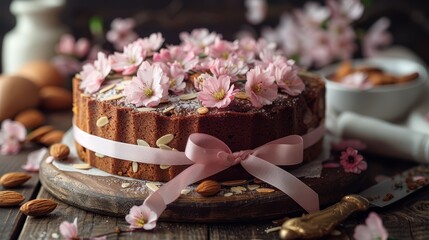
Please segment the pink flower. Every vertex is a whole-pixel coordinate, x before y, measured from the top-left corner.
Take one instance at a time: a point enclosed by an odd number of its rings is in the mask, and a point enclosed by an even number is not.
[[[206,81],[208,78],[213,77],[211,75],[206,73],[203,73],[201,74],[197,77],[195,78],[193,83],[196,90],[201,91],[203,89],[203,85],[204,81]]]
[[[327,20],[331,13],[330,14],[330,9],[324,6],[321,6],[319,3],[315,2],[307,2],[304,6],[303,12],[298,10],[295,13],[304,26],[313,26],[318,27],[326,20]]]
[[[206,54],[211,57],[213,58],[217,58],[228,59],[231,53],[237,52],[238,48],[237,44],[228,41],[222,40],[218,37],[219,38],[216,38],[214,43],[206,48]]]
[[[62,35],[58,44],[56,48],[56,51],[61,54],[64,54],[78,57],[79,58],[83,57],[88,54],[88,53],[90,49],[90,44],[89,40],[85,38],[81,38],[76,41],[74,37],[72,35],[68,34],[63,34],[65,35]]]
[[[130,44],[126,46],[125,45],[124,52],[122,53],[116,53],[113,55],[109,56],[109,61],[114,71],[122,73],[124,75],[130,75],[136,72],[138,68],[139,65],[143,62],[144,58],[144,56],[142,56],[142,48],[140,45],[134,44]]]
[[[62,55],[56,55],[52,60],[52,62],[56,68],[63,76],[67,77],[72,74],[74,75],[82,69],[82,63],[77,59],[70,56]]]
[[[133,206],[130,210],[129,214],[125,217],[126,221],[130,224],[130,228],[133,229],[137,229],[142,228],[146,230],[150,230],[156,227],[156,221],[158,217],[156,213],[146,206],[140,205],[142,206]]]
[[[85,90],[86,92],[91,93],[98,91],[101,85],[111,70],[111,67],[107,58],[105,54],[100,51],[97,56],[97,60],[92,64],[88,63],[83,66],[83,70],[80,73],[82,80],[80,88]]]
[[[20,142],[24,141],[26,136],[27,131],[26,130],[24,126],[19,122],[13,121],[9,119],[5,119],[7,120],[4,120],[1,126],[0,137],[0,144],[1,146],[0,153],[4,155],[15,154],[16,154],[20,151],[21,146]]]
[[[152,65],[148,62],[144,61],[139,68],[137,72],[137,76],[133,78],[131,82],[125,88],[124,93],[128,102],[134,104],[138,107],[142,106],[151,107],[157,106],[163,98],[167,97],[168,91],[168,79],[167,75],[163,72],[162,68],[157,64]]]
[[[249,69],[247,64],[243,61],[238,58],[231,58],[226,60],[220,59],[218,59],[212,60],[209,68],[212,74],[217,77],[224,75],[229,76],[232,82],[234,82],[238,80],[238,76],[243,75],[245,75]]]
[[[184,32],[180,33],[180,38],[183,43],[183,46],[186,51],[190,51],[195,52],[193,53],[197,55],[200,54],[204,49],[204,48],[212,44],[219,35],[215,32],[209,32],[208,29],[202,28],[200,29],[195,29],[189,34],[188,32]]]
[[[353,237],[357,240],[372,240],[376,239],[380,240],[384,240],[388,239],[388,233],[383,224],[381,219],[376,212],[371,212],[365,221],[365,225],[357,225],[355,228]]]
[[[176,62],[180,64],[184,70],[186,72],[187,72],[194,68],[197,64],[199,60],[198,61],[198,56],[196,56],[193,52],[185,51],[183,47],[177,46],[171,46],[167,48],[169,49],[161,49],[159,53],[154,53],[153,60],[155,62],[162,62],[167,64]]]
[[[234,91],[234,86],[230,85],[231,81],[230,82],[230,77],[222,75],[218,78],[214,77],[210,77],[203,82],[203,87],[202,91],[198,93],[198,99],[202,102],[203,106],[208,107],[212,107],[223,108],[228,106],[234,98],[233,94],[237,91]]]
[[[364,10],[364,7],[360,0],[327,0],[327,4],[330,8],[332,12],[332,16],[335,18],[345,18],[349,21],[355,20],[359,19],[362,15]]]
[[[350,147],[349,146],[346,150],[341,153],[340,159],[340,163],[343,167],[346,173],[347,172],[358,174],[361,173],[362,170],[366,170],[367,166],[367,164],[362,155],[358,154],[358,151]]]
[[[245,0],[245,5],[247,9],[246,14],[246,19],[252,24],[260,24],[265,18],[267,10],[267,4],[265,0]]]
[[[34,151],[28,154],[26,164],[22,166],[23,169],[29,172],[38,172],[40,163],[46,155],[48,151],[47,148],[41,148],[41,149]]]
[[[136,40],[133,44],[135,44],[141,46],[142,50],[142,55],[145,56],[150,56],[161,47],[165,40],[162,35],[161,33],[152,33],[150,36],[145,38]]]
[[[112,43],[117,50],[121,50],[122,49],[127,45],[131,43],[136,40],[139,36],[132,30],[135,26],[135,22],[132,18],[128,18],[124,19],[117,18],[112,21],[111,26],[111,30],[108,31],[106,35],[107,40]]]
[[[275,29],[267,28],[262,29],[262,35],[268,42],[272,42],[277,43],[287,56],[291,56],[295,54],[299,54],[301,50],[302,46],[301,38],[303,34],[302,33],[301,27],[298,22],[295,18],[288,14],[282,14],[279,25]]]
[[[363,55],[366,57],[370,57],[374,56],[377,52],[378,48],[385,46],[391,43],[392,39],[392,37],[390,33],[386,31],[389,26],[390,26],[390,22],[389,19],[383,17],[383,18],[379,19],[377,22],[372,25],[366,34],[363,39],[362,46],[363,44]]]
[[[73,222],[74,223],[71,223],[67,221],[63,221],[60,225],[59,227],[61,235],[67,240],[72,240],[79,239],[77,224],[77,218],[75,218]]]
[[[341,18],[335,19],[335,18],[330,21],[330,23],[328,28],[328,32],[330,37],[330,43],[335,55],[341,59],[348,59],[352,58],[354,52],[357,48],[355,42],[356,35],[353,29],[348,22]]]
[[[159,61],[159,65],[167,76],[169,80],[168,85],[169,83],[169,90],[175,93],[178,93],[183,92],[186,86],[186,82],[184,82],[185,77],[186,73],[185,72],[180,64],[176,62],[168,66],[167,64],[160,62]]]
[[[300,94],[305,88],[305,85],[301,78],[298,75],[298,70],[296,66],[293,64],[296,63],[292,60],[290,60],[285,63],[286,64],[282,64],[279,66],[270,65],[274,68],[274,72],[275,80],[277,84],[281,90],[282,91],[292,96],[296,96]]]
[[[334,143],[331,144],[331,146],[332,150],[339,151],[343,151],[350,147],[360,151],[365,150],[367,147],[365,143],[360,141],[361,140],[353,139],[345,139],[347,140],[342,140],[338,142]]]
[[[333,48],[331,40],[332,39],[328,32],[320,29],[305,29],[305,33],[302,33],[306,36],[301,39],[302,43],[302,49],[300,53],[300,64],[305,66],[309,66],[313,64],[318,67],[324,66],[332,62],[335,58],[335,48]]]
[[[373,85],[368,79],[367,76],[364,72],[356,72],[351,74],[350,74],[345,77],[341,80],[341,83],[345,86],[350,87],[348,88],[364,89],[368,89],[374,86]]]
[[[248,72],[246,76],[247,80],[245,86],[245,90],[247,94],[250,98],[252,105],[258,108],[262,107],[263,105],[267,105],[272,103],[276,99],[277,95],[277,86],[278,85],[274,84],[275,79],[270,75],[268,71],[262,71],[260,67],[256,65],[256,67]]]

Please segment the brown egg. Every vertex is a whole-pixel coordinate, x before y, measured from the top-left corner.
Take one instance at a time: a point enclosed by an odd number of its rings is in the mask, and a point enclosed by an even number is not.
[[[43,109],[53,111],[71,109],[72,107],[72,94],[70,91],[60,87],[48,86],[47,87],[43,87],[40,91],[41,105]]]
[[[24,65],[18,70],[17,75],[24,77],[36,83],[40,88],[46,86],[65,86],[65,79],[51,62],[44,60],[39,60],[37,61],[32,61]]]
[[[21,77],[15,76],[0,76],[0,121],[11,118],[24,109],[36,107],[39,103],[40,98],[39,95],[39,89],[36,84],[31,81]]]

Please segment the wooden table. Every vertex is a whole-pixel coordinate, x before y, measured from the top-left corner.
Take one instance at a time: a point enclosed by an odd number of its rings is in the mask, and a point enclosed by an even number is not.
[[[113,232],[116,227],[125,230],[128,225],[124,218],[111,217],[84,211],[61,202],[60,201],[55,211],[44,217],[35,218],[26,216],[20,213],[18,207],[0,208],[0,239],[60,239],[59,226],[61,222],[66,220],[72,222],[74,218],[78,217],[78,226],[80,237],[91,237]],[[129,232],[118,235],[114,234],[108,236],[108,239],[279,239],[278,232],[267,233],[265,230],[276,226],[272,221],[252,222],[250,218],[248,223],[224,224],[204,224],[159,222],[155,230],[148,232]],[[429,239],[429,188],[427,187],[384,209],[372,209],[382,217],[384,224],[392,237],[396,239]],[[392,159],[388,159],[377,156],[368,156],[367,160],[371,165],[370,175],[372,179],[379,174],[389,175],[413,166],[414,164]],[[0,156],[0,176],[6,173],[16,171],[23,171],[20,166],[25,163],[27,154],[38,147],[34,147],[23,151],[14,156]],[[38,198],[53,198],[40,184],[38,174],[33,174],[32,178],[22,187],[14,189],[24,195],[27,200]],[[342,232],[342,236],[330,236],[330,239],[351,239],[356,225],[362,223],[369,212],[355,214],[337,229]],[[67,130],[71,124],[71,113],[62,113],[50,114],[48,121],[58,129]],[[0,191],[4,189],[0,185]]]

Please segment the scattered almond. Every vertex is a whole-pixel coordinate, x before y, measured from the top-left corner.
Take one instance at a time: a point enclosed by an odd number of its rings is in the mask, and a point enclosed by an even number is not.
[[[254,184],[250,185],[248,185],[247,188],[252,191],[257,189],[260,188],[260,185]]]
[[[256,189],[257,192],[262,193],[270,193],[276,191],[274,189],[268,188],[260,188]]]
[[[138,163],[136,162],[132,162],[132,170],[135,174],[138,170]]]
[[[236,98],[245,100],[249,98],[247,94],[244,92],[238,92],[233,96]]]
[[[131,184],[129,182],[125,182],[121,184],[121,188],[128,188]]]
[[[38,142],[42,136],[43,136],[49,132],[53,131],[55,129],[51,126],[47,125],[48,126],[43,126],[34,130],[27,135],[26,140],[32,142]]]
[[[45,116],[38,110],[36,109],[29,109],[21,112],[15,117],[15,121],[19,122],[24,125],[27,129],[33,129],[42,125],[46,120]]]
[[[159,147],[162,144],[166,145],[170,143],[174,138],[174,135],[172,134],[167,134],[161,137],[156,141],[156,145]]]
[[[55,143],[57,144],[53,144],[50,148],[50,155],[53,157],[58,160],[66,160],[68,157],[70,153],[70,150],[68,146],[64,144],[60,143]]]
[[[188,195],[186,194],[190,193],[191,189],[189,188],[184,188],[186,189],[182,189],[181,192],[182,195]]]
[[[147,112],[154,111],[157,109],[155,108],[141,107],[143,108],[137,108],[137,111],[142,112]]]
[[[161,164],[160,167],[160,169],[164,170],[169,168],[172,166],[168,165],[165,165]]]
[[[188,94],[184,94],[179,96],[179,99],[182,100],[191,100],[196,98],[197,97],[197,93],[190,93]]]
[[[108,124],[109,123],[109,119],[105,116],[103,116],[99,118],[96,122],[96,126],[98,127],[102,127]]]
[[[104,158],[105,156],[105,155],[95,152],[95,156],[100,158]]]
[[[150,147],[150,146],[145,140],[141,139],[137,139],[137,145],[142,146]]]
[[[92,168],[90,164],[86,163],[81,163],[79,164],[73,164],[72,166],[77,169],[83,170],[87,170]]]
[[[20,211],[26,215],[31,216],[37,217],[38,216],[42,216],[48,214],[54,210],[57,206],[57,202],[54,201],[49,199],[34,199],[24,204],[20,207]]]
[[[124,95],[120,94],[116,94],[118,95],[113,95],[102,99],[102,101],[107,101],[116,100],[120,99],[124,97]]]
[[[64,135],[64,131],[58,130],[54,130],[52,131],[47,133],[42,136],[41,137],[39,141],[41,143],[47,146],[51,146],[53,144],[61,142]]]
[[[197,111],[200,115],[204,115],[208,113],[209,111],[210,110],[206,107],[201,107],[197,109]]]
[[[166,113],[168,113],[176,108],[173,106],[171,106],[166,108],[161,112]]]
[[[113,84],[106,86],[99,90],[99,93],[104,93],[112,89],[116,86],[116,84]]]
[[[10,188],[16,187],[21,185],[23,184],[31,178],[31,175],[21,172],[11,172],[3,175],[0,179],[0,183],[3,187]]]
[[[150,190],[154,192],[158,190],[159,188],[155,183],[151,182],[147,182],[146,185]]]
[[[233,193],[231,192],[227,192],[229,193],[225,193],[224,196],[225,197],[229,197],[233,195]]]
[[[0,191],[0,207],[7,207],[14,206],[18,205],[25,200],[25,197],[19,193],[14,191]]]
[[[201,195],[205,197],[207,197],[215,195],[221,190],[221,186],[218,182],[211,180],[204,180],[196,187],[195,191]]]
[[[228,186],[237,186],[242,185],[248,182],[245,180],[230,180],[232,181],[227,181],[221,182],[221,185]]]
[[[173,148],[172,148],[167,145],[163,144],[159,144],[159,146],[157,146],[161,149],[166,150],[173,150]]]
[[[40,91],[41,104],[42,108],[48,110],[53,111],[71,109],[72,105],[72,92],[64,88],[53,86],[45,86],[47,87],[43,87]]]

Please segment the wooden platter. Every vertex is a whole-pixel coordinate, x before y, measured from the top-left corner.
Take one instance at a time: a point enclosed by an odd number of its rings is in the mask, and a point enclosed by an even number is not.
[[[223,195],[227,192],[231,192],[230,187],[224,186],[218,195],[211,197],[202,197],[193,190],[194,186],[190,186],[190,192],[184,195],[168,206],[161,216],[160,220],[169,221],[192,222],[238,222],[280,218],[300,214],[304,211],[290,198],[278,190],[268,193],[261,193],[255,190],[247,190],[240,194],[235,194],[227,197]],[[78,172],[62,171],[53,165],[42,161],[40,169],[40,179],[45,189],[61,201],[88,211],[115,216],[125,216],[133,205],[141,205],[144,200],[152,191],[146,186],[146,181],[131,179],[120,178],[113,176],[99,176],[89,175]],[[343,196],[349,193],[354,193],[362,189],[365,185],[365,174],[346,174],[341,168],[323,169],[320,178],[302,178],[302,180],[319,194],[320,202],[322,206],[336,202]],[[263,187],[273,188],[265,183],[258,183]],[[251,179],[247,184],[254,184]],[[244,183],[243,188],[248,186]]]

